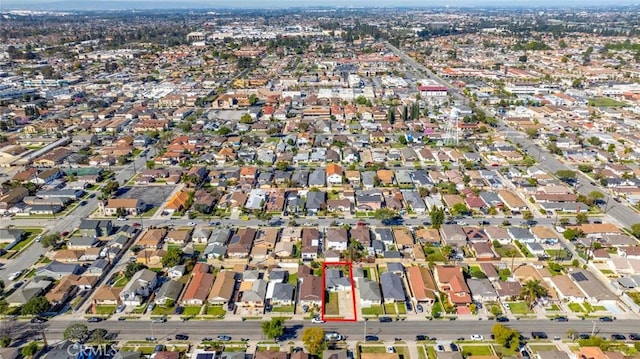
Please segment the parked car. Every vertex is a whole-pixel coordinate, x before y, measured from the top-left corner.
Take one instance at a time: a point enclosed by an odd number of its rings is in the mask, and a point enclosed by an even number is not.
[[[91,317],[86,321],[90,323],[95,323],[103,321],[102,320],[102,318],[98,317]]]
[[[229,341],[233,338],[231,336],[225,335],[219,335],[215,338],[217,338],[217,340],[222,341]]]
[[[122,316],[118,318],[118,321],[125,321],[126,319],[126,317]]]
[[[615,320],[612,317],[608,316],[603,316],[605,317],[600,317],[599,320],[601,322],[612,322]]]
[[[123,303],[121,303],[121,305],[120,303],[116,309],[116,313],[120,313],[125,310],[126,305]]]
[[[40,323],[44,323],[48,320],[46,318],[36,317],[32,319],[29,321],[32,323],[38,324]]]
[[[533,331],[535,332],[531,332],[531,337],[534,339],[547,339],[548,337],[546,333],[545,332],[537,331]]]
[[[480,341],[484,340],[484,337],[482,335],[476,334],[472,334],[470,338],[472,339],[470,340],[476,341]]]
[[[157,340],[157,338],[156,337],[148,336],[150,337],[146,337],[146,341],[148,341],[153,342]]]
[[[509,319],[508,318],[503,316],[496,317],[496,322],[509,322]]]
[[[213,341],[213,338],[209,337],[203,337],[201,341],[203,342],[212,341]]]
[[[164,323],[168,320],[164,317],[160,317],[162,318],[157,318],[152,321],[154,323]]]
[[[421,304],[417,304],[416,308],[418,313],[422,313],[424,309],[422,305]]]
[[[416,335],[415,340],[417,341],[421,341],[428,340],[428,337],[425,335]]]
[[[635,340],[634,341],[640,340],[640,334],[636,333],[632,333],[627,337],[631,340]]]
[[[588,333],[582,333],[578,335],[579,339],[588,339],[592,336]]]
[[[323,320],[317,317],[313,317],[315,318],[312,318],[311,323],[315,324],[319,324],[326,323]]]
[[[24,270],[20,270],[20,271],[15,272],[11,274],[8,278],[11,281],[13,281],[17,279],[23,274]]]
[[[196,226],[196,223],[194,222],[190,222],[189,221],[188,226]]]
[[[559,316],[551,319],[557,322],[568,322],[568,318],[563,316]]]
[[[436,349],[437,352],[444,352],[444,350],[445,350],[443,345],[442,344],[438,344],[435,349]]]
[[[175,337],[176,340],[187,340],[189,339],[188,335],[182,334],[176,334]]]
[[[617,333],[616,334],[612,334],[611,337],[612,340],[626,340],[626,337],[624,335]]]
[[[376,336],[372,335],[368,335],[366,336],[365,337],[365,341],[377,341],[380,339]]]
[[[386,352],[389,353],[395,353],[395,348],[392,346],[387,346],[386,348]]]
[[[450,347],[452,351],[456,352],[460,350],[459,349],[458,346],[454,343],[450,343]]]
[[[384,323],[391,322],[394,320],[390,317],[384,316],[379,318],[379,322]]]

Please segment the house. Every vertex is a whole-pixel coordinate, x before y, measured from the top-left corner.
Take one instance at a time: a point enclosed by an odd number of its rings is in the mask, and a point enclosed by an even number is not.
[[[178,244],[183,246],[191,240],[191,229],[178,229],[176,230],[170,230],[165,237],[166,243]]]
[[[207,300],[211,288],[214,282],[214,275],[207,272],[199,272],[193,274],[183,295],[181,301],[182,305],[191,305],[202,306]]]
[[[317,228],[304,228],[302,236],[301,251],[301,256],[303,260],[312,260],[316,259],[320,248],[320,233]]]
[[[352,290],[351,286],[351,282],[349,278],[344,277],[341,271],[337,269],[331,268],[326,268],[325,271],[325,289],[329,291]]]
[[[462,227],[456,224],[443,224],[440,229],[441,238],[447,245],[451,245],[453,247],[461,248],[465,246],[467,241],[467,237],[465,232]]]
[[[310,307],[320,307],[323,294],[322,278],[317,276],[309,275],[304,276],[300,276],[299,279],[300,283],[298,300],[300,305],[306,305]]]
[[[359,289],[361,308],[369,308],[375,305],[382,305],[382,296],[380,286],[378,282],[369,280],[365,278],[359,278],[358,283],[358,289]]]
[[[257,232],[255,228],[240,228],[231,238],[228,245],[227,254],[229,257],[240,258],[244,258],[248,257],[251,250],[256,233]]]
[[[241,283],[239,301],[235,304],[239,307],[256,307],[260,308],[264,307],[267,287],[267,281],[260,279],[252,281],[245,281]]]
[[[294,298],[294,292],[295,288],[293,285],[286,283],[279,283],[269,282],[267,287],[266,298],[270,300],[270,304],[274,306],[288,306],[293,304]]]
[[[98,241],[96,237],[72,237],[67,240],[67,248],[71,250],[85,250],[95,246]]]
[[[73,297],[77,294],[81,287],[77,284],[79,280],[80,276],[76,275],[70,275],[62,278],[45,296],[46,298],[53,307],[66,303],[68,299]]]
[[[110,220],[97,220],[81,219],[79,229],[81,236],[95,237],[99,237],[111,235],[113,231],[113,228]]]
[[[158,305],[169,306],[178,302],[178,299],[184,287],[184,284],[175,280],[168,280],[160,287],[155,297],[154,302]]]
[[[12,293],[6,297],[6,301],[10,307],[14,307],[23,305],[33,298],[41,295],[45,293],[50,287],[53,283],[52,281],[44,279],[39,279],[35,278],[30,280],[22,287],[18,288]]]
[[[108,305],[113,306],[121,304],[120,298],[120,294],[123,288],[118,288],[104,285],[97,289],[92,298],[93,304],[98,305]]]
[[[55,260],[41,267],[36,270],[36,276],[41,277],[49,277],[55,279],[60,279],[65,276],[69,275],[78,274],[82,273],[83,268],[77,264],[72,264],[62,263]]]
[[[319,191],[309,191],[307,194],[307,199],[305,204],[305,208],[307,212],[307,215],[317,215],[319,211],[326,209],[326,193]]]
[[[314,170],[309,174],[308,181],[308,186],[311,187],[325,187],[326,185],[326,178],[327,180],[326,171],[323,169],[319,169],[319,168]]]
[[[23,239],[25,234],[24,230],[12,228],[6,229],[7,228],[3,228],[1,229],[0,230],[0,243],[11,243],[15,241],[19,241]]]
[[[151,268],[163,268],[162,259],[166,253],[166,251],[162,249],[143,249],[137,253],[136,260],[137,262],[145,265]]]
[[[104,201],[98,202],[98,206],[104,216],[116,216],[119,210],[124,211],[124,215],[137,216],[141,215],[144,211],[145,206],[143,204],[141,200],[133,198],[115,198]]]
[[[474,301],[482,303],[487,302],[495,302],[499,299],[496,291],[491,283],[490,279],[484,278],[479,279],[477,278],[471,278],[467,280],[467,284],[471,292],[472,297]]]
[[[193,232],[191,236],[192,241],[197,244],[203,244],[207,243],[212,232],[209,229],[201,227],[196,227]]]
[[[472,299],[470,291],[465,281],[462,268],[455,266],[436,265],[434,268],[434,278],[440,290],[446,294],[451,304],[459,308],[464,307],[472,303]]]
[[[327,165],[326,172],[327,177],[326,179],[328,184],[331,185],[342,185],[343,174],[343,170],[341,166],[337,164],[332,164]]]
[[[326,247],[325,249],[332,249],[340,251],[346,250],[348,245],[348,236],[347,232],[345,228],[337,227],[331,227],[327,228],[325,237]]]
[[[219,272],[214,282],[210,292],[208,296],[207,300],[210,304],[217,305],[223,305],[231,302],[234,293],[236,281],[236,272],[227,270]]]
[[[382,287],[382,291],[385,303],[400,302],[404,302],[406,299],[403,282],[401,277],[394,273],[388,271],[380,274],[380,283]]]
[[[141,305],[142,301],[152,293],[156,286],[157,282],[157,276],[155,272],[147,269],[142,269],[134,274],[127,284],[122,289],[120,296],[121,301],[126,305],[137,306]]]
[[[287,359],[287,356],[288,358],[287,352],[268,350],[264,350],[266,351],[257,351],[255,354],[254,359]]]
[[[419,303],[434,303],[437,298],[438,289],[435,283],[434,279],[429,270],[430,269],[420,266],[411,266],[406,268],[407,281],[408,281],[414,299]]]

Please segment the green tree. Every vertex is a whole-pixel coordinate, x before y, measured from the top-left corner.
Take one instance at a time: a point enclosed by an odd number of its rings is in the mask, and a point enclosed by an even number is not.
[[[548,292],[546,288],[541,284],[540,280],[530,280],[525,282],[521,289],[520,294],[520,298],[524,300],[528,304],[529,309],[533,308],[533,304],[540,298],[548,296]]]
[[[393,210],[389,208],[382,208],[375,210],[373,213],[373,218],[374,218],[383,222],[384,223],[398,217],[398,213]]]
[[[399,135],[398,138],[398,142],[402,145],[407,145],[407,141],[406,136],[402,135]]]
[[[146,168],[149,169],[153,169],[155,166],[155,161],[151,160],[147,160],[149,161],[146,161]]]
[[[88,334],[88,328],[85,324],[77,323],[69,326],[65,329],[63,333],[63,337],[65,340],[69,340],[74,342],[78,342],[84,340]]]
[[[240,123],[248,124],[252,124],[253,123],[253,119],[250,114],[246,113],[242,115],[240,119]]]
[[[55,247],[57,244],[61,239],[60,232],[56,232],[51,234],[46,235],[41,238],[41,244],[44,248]]]
[[[110,195],[114,193],[119,189],[119,185],[118,181],[109,181],[102,189],[103,194],[106,196]]]
[[[444,208],[433,208],[429,213],[432,225],[432,227],[436,229],[440,229],[440,228],[444,222],[445,218]]]
[[[94,344],[99,345],[103,344],[106,342],[106,338],[108,334],[108,331],[102,328],[98,328],[94,330],[93,330],[90,337],[90,341]]]
[[[581,212],[576,215],[576,220],[577,224],[581,224],[588,223],[588,217],[587,213]]]
[[[306,327],[302,335],[302,340],[308,352],[314,355],[318,355],[328,347],[325,340],[325,330],[321,327],[315,326],[317,327]]]
[[[165,254],[162,259],[162,263],[164,267],[172,267],[177,265],[181,263],[183,253],[181,248],[175,247],[170,247]]]
[[[467,206],[463,203],[455,203],[452,209],[452,213],[455,215],[466,215],[470,212]]]
[[[448,262],[453,252],[453,248],[449,245],[447,245],[443,247],[442,246],[441,251],[442,255],[446,263],[447,262]]]
[[[526,210],[522,212],[522,216],[525,221],[530,221],[534,219],[534,217],[530,210]]]
[[[31,342],[25,346],[21,349],[21,353],[23,357],[30,357],[37,353],[38,349],[38,344],[35,342]]]
[[[571,241],[575,240],[576,238],[580,238],[584,236],[585,235],[583,231],[579,229],[573,228],[567,228],[563,233],[563,237],[568,240]]]
[[[640,238],[640,223],[636,223],[631,226],[631,232],[635,237]]]
[[[119,218],[123,218],[127,216],[127,212],[123,207],[122,209],[121,207],[116,209],[115,216]]]
[[[567,170],[558,170],[555,174],[557,178],[565,182],[573,180],[576,178],[576,173],[575,171]]]
[[[270,339],[274,339],[278,338],[282,336],[284,332],[284,325],[285,319],[281,317],[276,317],[268,321],[263,321],[261,325],[262,331],[265,336]]]
[[[588,197],[594,202],[601,201],[603,198],[604,200],[604,194],[601,192],[596,190],[589,192]]]
[[[495,324],[492,328],[492,333],[494,336],[497,343],[508,348],[516,349],[519,347],[520,335],[519,331],[505,326],[501,324]]]
[[[2,335],[4,336],[0,337],[0,347],[5,348],[10,346],[12,340],[11,337],[12,336],[7,335]]]
[[[230,128],[229,128],[225,126],[218,128],[218,134],[225,136],[233,132],[232,131]]]
[[[255,105],[259,100],[259,99],[255,94],[251,94],[248,99],[251,106]]]
[[[284,171],[288,170],[290,163],[286,161],[278,161],[276,164],[276,168],[279,170]]]
[[[132,262],[127,264],[124,275],[127,280],[131,279],[135,273],[142,269],[143,269],[147,268],[144,264],[136,262]]]
[[[2,315],[6,314],[9,308],[9,305],[5,298],[0,298],[0,315]]]
[[[22,306],[21,311],[21,315],[38,315],[44,313],[50,309],[50,304],[48,300],[43,296],[35,296],[30,299]]]

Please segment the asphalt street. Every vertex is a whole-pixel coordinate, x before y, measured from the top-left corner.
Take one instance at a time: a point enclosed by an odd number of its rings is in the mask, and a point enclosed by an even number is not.
[[[172,337],[179,332],[189,335],[192,340],[199,340],[204,337],[213,337],[224,334],[235,338],[264,339],[260,325],[262,321],[169,321],[165,323],[152,323],[151,321],[135,320],[120,321],[111,320],[98,323],[86,323],[90,329],[103,328],[117,335],[118,339],[131,340],[152,336],[161,340]],[[412,341],[418,333],[442,340],[452,340],[462,337],[469,338],[471,334],[479,334],[488,338],[495,322],[486,320],[434,320],[406,321],[386,323],[370,320],[366,326],[366,335],[377,335],[382,340],[391,340],[397,337]],[[530,336],[531,331],[544,331],[547,335],[565,337],[568,329],[572,329],[577,333],[591,333],[594,329],[596,334],[609,337],[613,333],[629,334],[640,331],[640,320],[617,320],[613,322],[603,322],[588,320],[580,320],[565,322],[557,322],[549,320],[514,320],[502,324],[518,329],[524,336]],[[365,335],[364,322],[311,324],[310,321],[287,321],[286,325],[296,337],[300,338],[304,327],[321,325],[326,331],[336,331],[351,340],[359,340]],[[43,330],[48,340],[60,340],[65,329],[72,324],[85,322],[62,320],[53,320],[43,325],[31,324],[27,322],[15,322],[14,332],[18,335],[24,334],[36,336],[40,336]]]

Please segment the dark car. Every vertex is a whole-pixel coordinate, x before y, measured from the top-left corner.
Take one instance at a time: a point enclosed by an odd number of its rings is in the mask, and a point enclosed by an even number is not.
[[[205,342],[209,341],[213,341],[213,338],[209,337],[206,337],[202,338],[202,341]]]
[[[578,335],[579,339],[588,339],[592,336],[590,334],[586,333],[582,333]]]
[[[612,334],[611,337],[612,340],[626,340],[626,337],[624,335],[620,334]]]
[[[48,320],[46,318],[36,317],[32,319],[29,321],[32,323],[38,324],[40,323],[44,323]]]
[[[509,322],[509,319],[508,318],[503,316],[499,316],[498,318],[497,316],[495,320],[498,322]]]
[[[176,334],[175,337],[176,340],[188,340],[188,335],[182,334]]]
[[[459,349],[458,346],[454,343],[450,343],[450,347],[452,351],[456,352],[460,350]]]
[[[175,314],[179,315],[183,313],[184,309],[184,307],[180,306],[176,306],[175,311],[174,309],[174,314]]]
[[[125,321],[126,319],[126,317],[122,316],[123,317],[119,317],[118,320],[119,321]]]
[[[222,341],[230,341],[232,338],[230,336],[226,335],[218,335],[217,338],[217,340]]]
[[[407,301],[406,304],[406,308],[408,311],[412,311],[413,310],[412,303]]]
[[[390,317],[388,317],[384,316],[386,317],[381,317],[379,318],[379,322],[388,323],[386,322],[391,322],[394,320]]]
[[[135,221],[132,225],[134,226],[132,227],[139,227],[142,225],[140,223],[136,222]]]
[[[544,332],[539,331],[530,332],[533,339],[547,339],[548,337],[546,333]]]
[[[421,304],[417,304],[416,308],[418,313],[422,313],[423,311],[424,310],[422,305]]]
[[[634,341],[640,340],[640,334],[636,333],[632,333],[627,337],[631,340],[635,340]]]
[[[428,340],[428,337],[425,335],[416,335],[415,340],[417,341],[421,341]]]
[[[102,318],[98,317],[90,317],[87,321],[87,322],[94,323],[101,322],[102,320]]]
[[[563,316],[559,316],[551,319],[557,322],[568,322],[568,318]]]
[[[377,341],[380,339],[376,336],[372,335],[368,335],[366,336],[365,337],[365,341]]]
[[[603,316],[605,317],[600,317],[599,320],[601,322],[613,322],[614,319],[613,318],[608,316]]]

